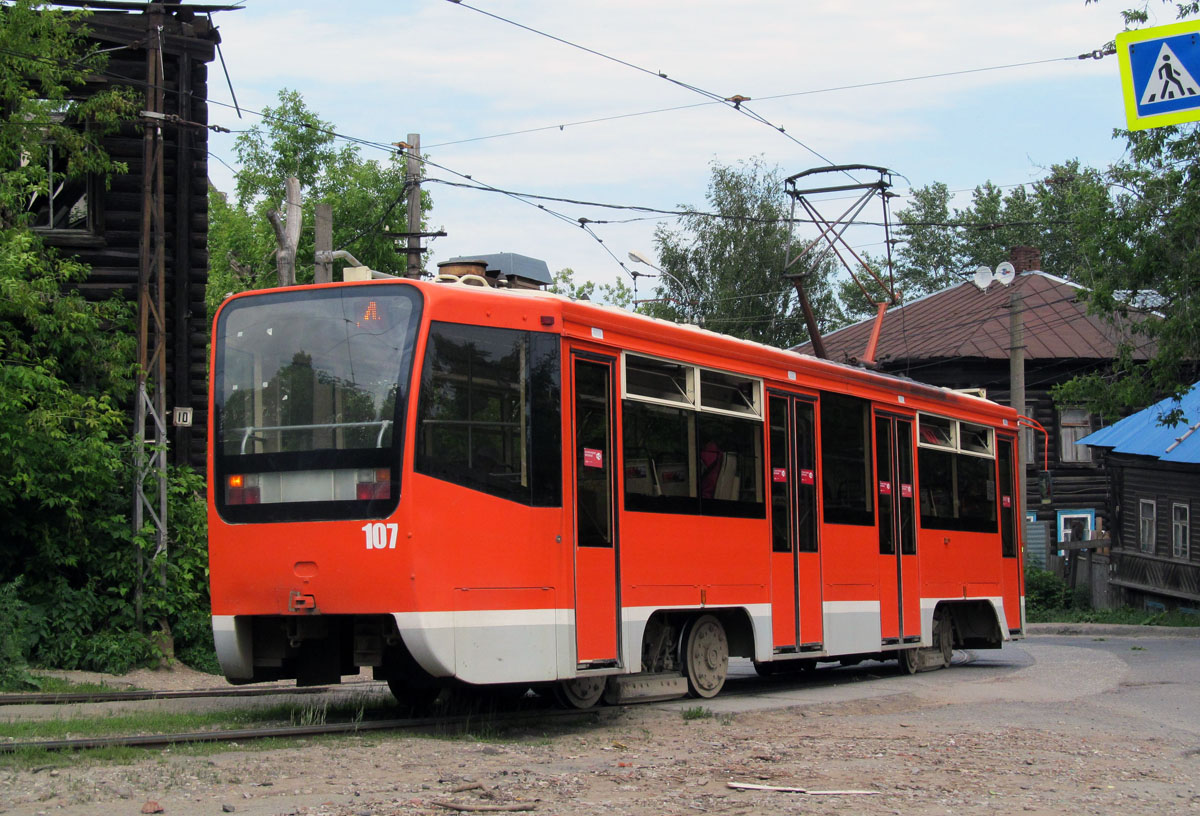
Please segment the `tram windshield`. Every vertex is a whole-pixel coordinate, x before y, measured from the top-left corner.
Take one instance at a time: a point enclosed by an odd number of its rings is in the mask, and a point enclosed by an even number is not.
[[[420,294],[408,285],[382,284],[263,294],[234,301],[222,311],[216,333],[217,356],[214,374],[217,504],[222,515],[233,522],[378,517],[394,509],[398,496],[400,442],[421,305]]]

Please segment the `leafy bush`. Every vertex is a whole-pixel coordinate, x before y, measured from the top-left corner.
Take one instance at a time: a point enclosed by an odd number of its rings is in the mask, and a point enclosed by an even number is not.
[[[11,690],[20,690],[31,686],[32,682],[27,670],[25,655],[26,651],[26,643],[30,636],[30,611],[28,606],[19,596],[21,578],[0,586],[0,689]]]
[[[1072,594],[1066,582],[1050,571],[1033,567],[1027,567],[1025,573],[1025,591],[1027,616],[1053,610],[1072,608]]]
[[[139,109],[139,93],[127,86],[77,93],[92,75],[103,74],[104,56],[82,40],[84,14],[47,9],[36,0],[12,0],[0,15],[0,42],[10,46],[0,58],[0,244],[0,504],[0,539],[6,547],[0,566],[0,679],[21,672],[25,661],[44,666],[119,672],[169,656],[172,626],[181,631],[181,647],[200,661],[211,646],[208,612],[204,487],[198,475],[184,469],[170,476],[170,543],[166,564],[155,563],[151,532],[131,530],[130,507],[135,472],[129,413],[135,380],[134,306],[119,299],[99,303],[86,301],[75,288],[88,274],[87,266],[50,248],[29,225],[28,202],[64,180],[48,172],[45,151],[52,142],[69,175],[103,175],[126,171],[103,151],[100,139]],[[140,630],[132,595],[138,583],[139,550],[150,575],[166,574],[165,584],[148,580],[142,602],[150,634]]]

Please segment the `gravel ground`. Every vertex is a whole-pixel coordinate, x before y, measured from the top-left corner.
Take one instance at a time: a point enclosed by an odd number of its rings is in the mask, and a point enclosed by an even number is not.
[[[258,750],[246,746],[214,752],[154,751],[129,764],[99,764],[83,759],[68,767],[0,771],[0,813],[50,816],[103,813],[109,816],[161,811],[174,816],[221,814],[351,816],[511,811],[519,807],[534,813],[657,816],[664,814],[1155,814],[1200,813],[1200,741],[1192,730],[1152,724],[1106,706],[1105,698],[1122,691],[1115,658],[1073,663],[1075,651],[1029,645],[1037,663],[987,680],[976,680],[969,666],[908,678],[864,676],[859,688],[902,680],[912,691],[841,702],[812,702],[775,709],[725,712],[714,702],[697,718],[694,703],[609,709],[574,725],[550,722],[535,730],[495,732],[482,727],[472,737],[382,736],[328,740],[288,749]],[[808,793],[734,790],[729,782],[831,791],[868,790],[875,793]],[[141,679],[142,686],[184,682],[184,674]]]

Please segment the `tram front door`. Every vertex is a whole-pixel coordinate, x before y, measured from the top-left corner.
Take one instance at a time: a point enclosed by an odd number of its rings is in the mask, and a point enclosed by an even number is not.
[[[576,354],[573,358],[573,437],[575,468],[575,627],[578,664],[592,666],[618,663],[619,658],[618,627],[618,544],[614,511],[613,428],[614,358]]]

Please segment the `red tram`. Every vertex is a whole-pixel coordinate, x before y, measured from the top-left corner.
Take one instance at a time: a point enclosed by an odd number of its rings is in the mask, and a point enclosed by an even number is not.
[[[994,648],[1023,633],[1024,611],[1018,495],[1017,413],[986,400],[551,294],[403,280],[324,284],[246,293],[227,300],[216,315],[212,362],[208,504],[213,625],[222,672],[235,684],[294,677],[300,685],[330,683],[370,665],[400,699],[425,697],[448,683],[552,685],[569,705],[721,691],[730,655],[752,658],[762,673],[825,661],[896,658],[907,671],[947,665],[953,647]]]

